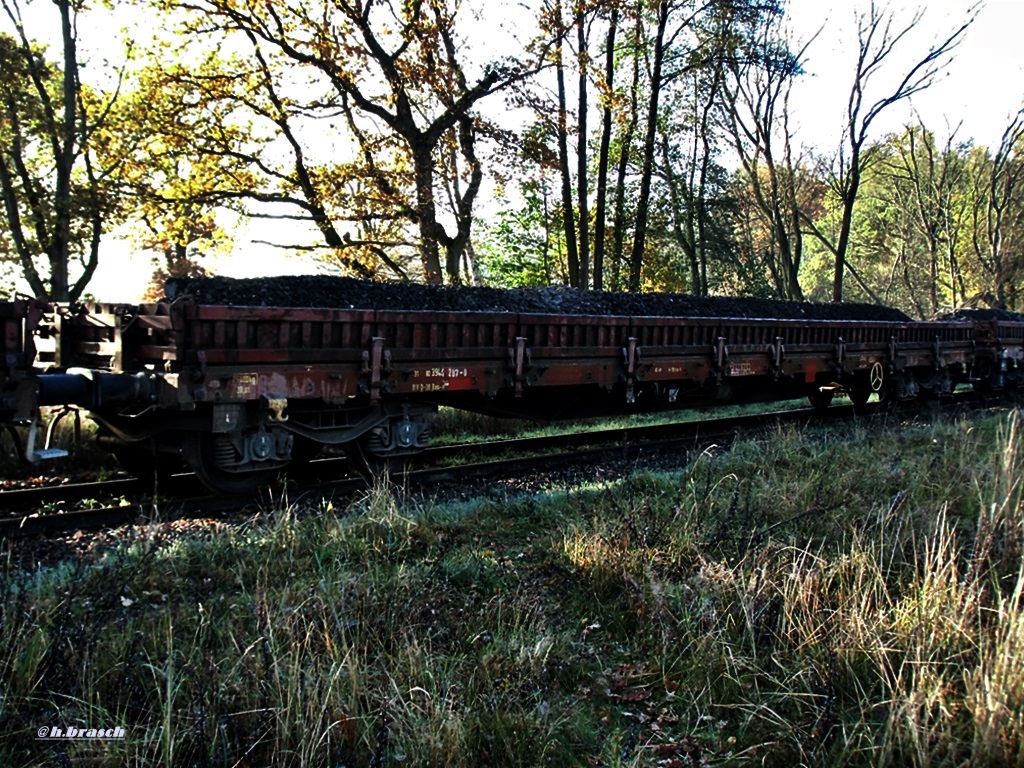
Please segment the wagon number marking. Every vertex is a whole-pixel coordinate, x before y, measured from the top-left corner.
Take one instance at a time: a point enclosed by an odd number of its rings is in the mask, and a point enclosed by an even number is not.
[[[412,392],[430,392],[447,390],[451,385],[451,379],[465,379],[469,377],[469,372],[467,368],[444,367],[437,367],[420,370],[414,370],[413,379],[427,379],[429,380],[412,383]]]
[[[250,399],[254,397],[259,387],[259,375],[256,373],[239,373],[232,377],[230,388],[231,397],[238,399]]]

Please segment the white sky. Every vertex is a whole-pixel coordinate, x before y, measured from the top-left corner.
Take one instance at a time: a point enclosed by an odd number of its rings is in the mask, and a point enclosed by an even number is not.
[[[979,145],[997,145],[1010,117],[1024,105],[1024,47],[1019,39],[1024,28],[1024,0],[987,0],[955,51],[953,61],[931,89],[913,98],[913,106],[940,141],[962,121],[958,138],[974,138]],[[794,87],[793,104],[799,116],[796,131],[801,142],[824,150],[838,145],[844,112],[852,78],[856,42],[854,10],[868,8],[869,0],[826,2],[819,0],[789,0],[791,23],[799,39],[808,40],[820,29],[824,29],[808,50],[805,78]],[[917,59],[934,43],[943,40],[967,19],[971,0],[928,0],[917,3],[894,0],[889,4],[897,16],[893,29],[901,29],[911,20],[918,6],[926,9],[920,25],[903,48]],[[893,106],[874,127],[875,138],[900,129],[912,116],[910,105]],[[881,80],[874,96],[883,96]],[[878,0],[879,7],[885,6],[885,0]]]
[[[961,121],[958,138],[990,146],[997,143],[1011,115],[1024,105],[1024,48],[1019,39],[1024,27],[1024,0],[986,0],[973,26],[967,32],[944,76],[928,91],[914,98],[913,106],[941,141]],[[866,8],[871,0],[789,0],[789,19],[797,38],[806,40],[822,30],[809,49],[806,64],[807,75],[794,88],[792,99],[798,143],[826,152],[838,146],[854,63],[855,45],[854,10]],[[924,19],[902,48],[915,59],[961,24],[972,4],[971,0],[877,0],[879,6],[887,5],[896,12],[895,29],[910,20],[916,8],[926,6]],[[151,269],[148,255],[132,254],[120,244],[105,244],[100,266],[90,290],[104,300],[135,300]],[[237,239],[238,254],[217,265],[218,272],[240,276],[265,273],[298,272],[310,269],[299,260],[284,261],[278,252],[247,244],[244,235]],[[85,48],[110,54],[102,42],[121,24],[116,13],[84,14],[79,20],[79,33]],[[54,29],[55,12],[51,3],[35,0],[25,7],[29,36],[44,40]],[[524,3],[502,2],[487,5],[489,14],[501,6],[509,17],[521,12],[523,19],[507,18],[502,26],[528,33],[534,19]],[[891,108],[876,124],[871,138],[881,138],[885,133],[899,130],[912,116],[910,104]],[[885,83],[880,80],[871,96],[882,97]],[[6,19],[0,19],[0,29],[7,30]],[[894,58],[894,72],[900,63]]]

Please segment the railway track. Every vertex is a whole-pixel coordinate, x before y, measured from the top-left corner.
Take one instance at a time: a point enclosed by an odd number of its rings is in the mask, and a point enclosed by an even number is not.
[[[284,493],[293,502],[306,498],[328,499],[347,498],[368,486],[366,476],[354,475],[344,458],[317,459],[281,487],[265,487],[257,494],[245,497],[206,496],[198,479],[192,474],[175,475],[165,486],[165,492],[154,497],[151,485],[135,478],[0,492],[0,538],[9,539],[111,528],[127,524],[223,515],[249,508],[272,508],[280,503]],[[730,442],[736,437],[784,424],[823,424],[870,416],[880,409],[876,403],[860,409],[849,406],[834,406],[822,412],[810,408],[724,418],[434,447],[417,457],[416,465],[403,468],[398,481],[412,488],[426,489],[441,483],[486,477],[509,476],[609,458],[636,459],[657,452],[702,449],[710,444]],[[44,510],[90,499],[92,508]],[[469,452],[483,458],[471,463],[445,464]],[[976,401],[968,395],[949,398],[950,405]]]

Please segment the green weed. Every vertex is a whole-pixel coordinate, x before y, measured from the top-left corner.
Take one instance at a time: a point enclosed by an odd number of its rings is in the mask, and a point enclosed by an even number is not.
[[[341,514],[324,513],[325,504],[283,505],[242,524],[211,523],[201,535],[173,536],[145,527],[126,533],[126,543],[87,560],[53,562],[27,570],[11,544],[0,575],[0,759],[4,764],[392,766],[560,766],[801,765],[1024,766],[1024,515],[1024,439],[1017,414],[926,424],[868,421],[850,428],[781,429],[728,450],[708,449],[675,474],[638,473],[599,485],[443,505],[413,501],[387,481],[378,482]],[[125,727],[124,742],[38,742],[38,726]]]

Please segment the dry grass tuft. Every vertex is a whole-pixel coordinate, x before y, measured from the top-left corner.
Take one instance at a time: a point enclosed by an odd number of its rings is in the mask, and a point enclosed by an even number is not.
[[[640,473],[610,485],[557,495],[471,501],[445,508],[416,505],[383,480],[339,516],[291,506],[195,540],[146,535],[96,561],[19,570],[9,558],[0,575],[0,762],[11,764],[258,766],[581,766],[797,765],[1024,766],[1024,489],[1024,436],[1017,414],[899,428],[868,422],[846,432],[785,430],[726,452],[708,450],[675,476]],[[57,724],[125,727],[124,742],[39,743],[35,728]]]

